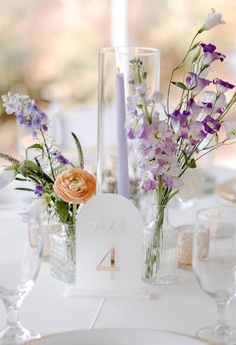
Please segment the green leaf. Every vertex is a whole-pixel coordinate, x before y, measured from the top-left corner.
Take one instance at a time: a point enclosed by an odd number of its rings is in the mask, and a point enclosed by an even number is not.
[[[177,190],[171,194],[167,200],[167,202],[165,203],[167,203],[180,191],[178,190]]]
[[[20,174],[26,177],[31,173],[41,173],[41,169],[38,166],[38,165],[33,162],[29,160],[24,160],[19,166],[18,171]]]
[[[42,169],[42,168],[35,163],[30,160],[24,160],[19,166],[17,170],[18,173],[25,177],[29,177],[32,180],[34,175],[36,179],[40,179],[47,182],[52,183],[53,183],[53,181]]]
[[[84,159],[82,147],[79,140],[75,134],[76,133],[71,132],[73,138],[75,142],[77,148],[79,159],[79,165],[81,169],[84,169]]]
[[[192,158],[188,164],[188,168],[189,167],[193,169],[197,167],[196,162],[194,158]]]
[[[8,166],[3,170],[13,170],[17,173],[18,168],[18,164],[12,164]]]
[[[43,171],[43,170],[39,161],[35,156],[34,160],[35,158],[36,163],[41,170]]]
[[[28,179],[16,177],[15,180],[19,181],[23,181],[26,182],[27,180]]]
[[[27,191],[34,192],[34,190],[29,188],[17,187],[16,186],[15,190]]]
[[[188,90],[187,86],[181,82],[175,82],[171,81],[172,84],[184,90]]]
[[[26,159],[28,156],[28,151],[32,149],[38,149],[42,151],[43,152],[44,152],[43,145],[37,143],[35,144],[34,144],[30,146],[26,149]]]
[[[65,202],[62,200],[57,200],[55,203],[57,213],[61,222],[64,223],[66,223],[69,217],[69,204]]]

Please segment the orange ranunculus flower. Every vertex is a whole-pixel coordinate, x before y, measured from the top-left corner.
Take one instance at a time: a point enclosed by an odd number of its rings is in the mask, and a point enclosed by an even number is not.
[[[85,202],[95,193],[96,189],[96,180],[94,176],[87,171],[79,168],[71,168],[73,169],[63,171],[60,175],[58,175],[54,183],[54,188],[56,195],[66,202],[70,202],[78,204]]]

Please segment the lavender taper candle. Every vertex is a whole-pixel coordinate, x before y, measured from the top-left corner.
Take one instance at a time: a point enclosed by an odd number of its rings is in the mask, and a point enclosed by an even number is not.
[[[130,196],[129,189],[128,160],[127,139],[125,133],[126,110],[125,103],[124,77],[123,73],[117,72],[116,77],[116,109],[117,131],[117,193],[129,199]]]

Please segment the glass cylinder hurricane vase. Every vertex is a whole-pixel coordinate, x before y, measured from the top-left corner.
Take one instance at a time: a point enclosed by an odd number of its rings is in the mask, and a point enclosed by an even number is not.
[[[138,179],[137,172],[137,163],[134,150],[130,148],[129,142],[126,137],[125,129],[126,115],[126,101],[129,96],[134,96],[136,92],[135,87],[132,85],[131,78],[132,71],[131,64],[132,59],[140,59],[147,73],[146,78],[146,83],[152,92],[159,90],[160,68],[160,53],[158,49],[137,47],[119,47],[117,48],[110,47],[106,48],[102,48],[99,53],[99,78],[98,101],[98,153],[97,176],[97,188],[98,192],[104,192],[117,193],[131,199],[135,199],[137,192],[137,185]]]

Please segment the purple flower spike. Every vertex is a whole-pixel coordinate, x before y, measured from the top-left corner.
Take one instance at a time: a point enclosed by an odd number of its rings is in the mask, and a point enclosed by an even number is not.
[[[223,93],[230,89],[232,89],[236,86],[234,85],[217,78],[216,77],[213,81],[213,82],[216,86],[217,89],[219,93]]]
[[[46,131],[48,130],[48,126],[49,120],[47,116],[36,104],[34,100],[30,99],[28,95],[13,94],[10,92],[6,95],[2,96],[3,104],[6,109],[7,113],[11,114],[14,113],[16,115],[20,125],[22,125],[31,132],[35,138],[39,132]]]
[[[209,115],[202,121],[202,122],[204,126],[205,131],[210,134],[214,134],[220,129],[221,125],[219,122]]]
[[[43,193],[43,187],[40,185],[36,185],[36,187],[34,193],[36,196],[41,197]]]

